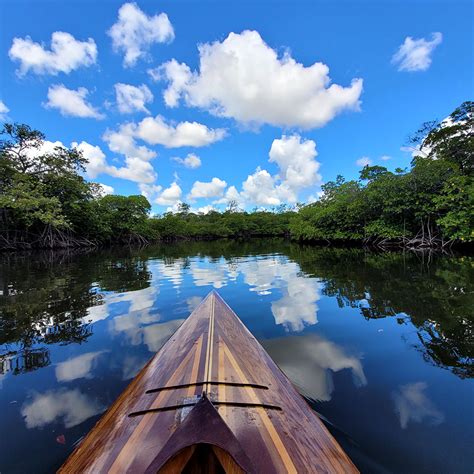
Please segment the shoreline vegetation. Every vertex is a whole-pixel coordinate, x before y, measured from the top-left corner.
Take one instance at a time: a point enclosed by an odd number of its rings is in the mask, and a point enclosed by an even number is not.
[[[454,246],[472,245],[474,240],[474,102],[463,102],[446,120],[426,122],[408,141],[415,153],[409,169],[397,169],[393,172],[382,166],[366,166],[361,170],[359,179],[347,181],[341,176],[323,185],[321,198],[313,203],[290,206],[283,204],[270,210],[254,209],[251,213],[240,210],[238,201],[230,201],[224,212],[212,211],[206,214],[191,213],[189,203],[180,203],[176,213],[168,212],[158,216],[150,216],[151,205],[144,196],[104,195],[101,185],[87,181],[83,176],[87,161],[77,149],[58,147],[48,152],[41,152],[46,136],[26,125],[6,123],[1,131],[0,152],[0,250],[9,251],[42,248],[46,249],[107,246],[114,244],[145,244],[157,241],[169,241],[185,239],[206,240],[222,238],[287,237],[299,242],[372,246],[381,249],[399,248],[447,250]]]

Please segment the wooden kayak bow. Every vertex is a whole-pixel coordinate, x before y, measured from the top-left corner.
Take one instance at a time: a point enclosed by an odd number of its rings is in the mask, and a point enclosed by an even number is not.
[[[58,473],[157,473],[291,473],[352,473],[359,472],[317,416],[262,347],[219,295],[213,291],[206,297],[162,348],[145,366],[65,462]]]

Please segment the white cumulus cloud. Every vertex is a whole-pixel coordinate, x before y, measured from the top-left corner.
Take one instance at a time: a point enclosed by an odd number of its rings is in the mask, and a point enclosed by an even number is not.
[[[196,209],[193,209],[193,212],[199,214],[208,214],[209,212],[216,211],[216,209],[214,206],[210,205],[205,205],[207,206],[203,206]]]
[[[193,200],[201,198],[213,198],[222,196],[227,185],[226,181],[224,181],[214,176],[210,182],[206,182],[196,181],[193,185],[191,191],[188,196],[188,199]]]
[[[162,186],[154,184],[149,184],[141,183],[138,185],[142,195],[146,197],[150,202],[154,200],[157,194],[162,190]]]
[[[73,142],[72,146],[77,148],[89,162],[86,165],[86,173],[90,178],[94,178],[103,173],[112,176],[140,183],[152,183],[157,179],[157,175],[151,163],[140,157],[127,155],[125,157],[125,166],[119,167],[111,165],[107,162],[106,156],[99,146],[92,145],[84,141],[80,143]]]
[[[224,196],[219,199],[214,201],[214,204],[227,204],[232,201],[236,201],[238,204],[241,200],[241,196],[237,189],[234,185],[228,187],[224,195]]]
[[[163,117],[159,115],[155,117],[147,117],[137,124],[135,131],[135,136],[152,145],[160,144],[168,148],[174,148],[186,146],[201,147],[209,145],[224,138],[226,133],[225,129],[211,129],[201,123],[184,121],[176,124],[167,123]]]
[[[297,134],[290,136],[284,135],[280,138],[273,141],[269,154],[269,161],[277,164],[279,168],[279,173],[273,177],[267,170],[259,168],[252,174],[248,176],[242,186],[241,199],[248,204],[267,206],[279,205],[284,202],[297,203],[299,192],[306,188],[320,185],[321,177],[318,172],[320,164],[316,159],[317,154],[316,143],[312,140],[305,140]]]
[[[258,167],[252,175],[249,175],[242,185],[241,197],[248,203],[266,206],[271,206],[280,204],[280,199],[278,190],[275,185],[275,180],[273,176],[271,176],[269,172]]]
[[[125,114],[137,112],[144,112],[148,114],[150,113],[145,104],[153,101],[153,95],[150,90],[146,85],[135,86],[121,83],[115,84],[116,100],[118,109],[120,113]]]
[[[173,157],[172,160],[178,163],[187,168],[194,169],[195,169],[201,166],[201,159],[196,155],[192,153],[189,153],[185,158],[177,157]]]
[[[82,66],[86,67],[96,63],[97,55],[97,47],[95,42],[92,38],[88,38],[86,42],[77,40],[70,34],[66,32],[57,31],[52,33],[51,42],[51,48],[48,50],[44,44],[36,43],[28,36],[24,38],[14,38],[12,45],[9,51],[10,60],[19,62],[19,68],[16,73],[21,77],[30,71],[38,74],[49,74],[56,75],[61,72],[68,74]]]
[[[122,154],[126,156],[135,157],[146,161],[150,160],[156,156],[157,153],[143,145],[138,145],[134,139],[136,127],[134,123],[126,123],[121,125],[117,131],[108,130],[104,133],[103,138],[108,145],[111,151]]]
[[[124,52],[124,57],[123,62],[124,66],[129,67],[135,65],[138,59],[146,57],[151,45],[155,43],[162,43],[171,42],[174,38],[174,29],[166,14],[162,13],[152,16],[148,16],[140,9],[136,3],[125,3],[120,8],[118,12],[118,20],[110,29],[108,33],[112,40],[113,47],[116,52]]]
[[[157,156],[157,153],[144,145],[138,145],[135,140],[136,125],[133,123],[124,123],[116,131],[106,130],[102,138],[107,143],[109,148],[112,152],[121,154],[125,156],[125,166],[120,168],[110,167],[107,174],[140,183],[150,184],[157,180],[157,175],[150,161]]]
[[[162,79],[161,72],[161,67],[154,67],[156,68],[151,68],[147,69],[147,73],[150,77],[151,80],[156,82]]]
[[[425,39],[426,38],[415,39],[411,37],[406,37],[404,41],[392,58],[392,64],[397,65],[399,71],[425,71],[430,67],[432,60],[432,55],[435,49],[442,41],[442,35],[439,31],[431,35],[431,40]]]
[[[170,107],[176,107],[181,99],[189,106],[202,108],[218,116],[231,117],[242,123],[267,123],[279,126],[301,127],[307,129],[324,126],[339,113],[345,110],[358,110],[363,83],[362,79],[353,79],[351,85],[346,87],[331,83],[329,69],[325,64],[317,62],[307,67],[293,59],[288,51],[280,57],[276,51],[267,45],[257,31],[244,31],[240,34],[230,33],[225,40],[199,45],[199,71],[193,71],[185,64],[180,64],[174,59],[163,64],[157,75],[155,70],[153,76],[165,78],[169,84],[163,95],[166,103]]]
[[[312,140],[302,140],[299,135],[287,136],[283,135],[281,139],[275,139],[272,144],[269,154],[270,157],[269,161],[277,164],[280,170],[279,177],[288,187],[295,191],[312,185],[320,181],[321,177],[318,173],[320,163],[314,159],[317,155],[315,142]]]
[[[159,115],[155,117],[147,117],[138,123],[134,122],[122,123],[116,131],[107,130],[104,136],[104,140],[108,143],[112,151],[123,153],[129,155],[139,156],[144,159],[148,160],[156,156],[156,153],[142,145],[138,146],[136,142],[137,138],[151,145],[162,145],[168,148],[174,148],[186,146],[195,147],[199,147],[206,146],[222,139],[226,133],[224,129],[211,129],[204,125],[196,122],[180,122],[176,124],[171,123],[167,123],[163,117]]]
[[[176,205],[180,201],[182,193],[181,187],[174,181],[170,186],[162,191],[158,196],[155,201],[158,204],[164,206],[172,206]]]
[[[152,165],[148,162],[136,157],[126,157],[125,160],[126,166],[118,168],[112,167],[111,175],[117,177],[139,183],[152,183],[157,180],[157,175]]]
[[[49,101],[44,105],[48,108],[53,108],[59,110],[62,115],[83,118],[92,118],[101,119],[105,116],[102,114],[86,100],[89,93],[88,88],[80,87],[76,90],[66,88],[63,84],[57,84],[49,87],[47,96]]]

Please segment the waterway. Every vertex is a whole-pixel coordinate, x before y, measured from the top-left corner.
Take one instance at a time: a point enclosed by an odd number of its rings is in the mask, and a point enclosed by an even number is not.
[[[188,242],[135,249],[124,248],[76,254],[64,253],[0,254],[0,473],[54,472],[141,368],[177,328],[210,290],[217,290],[244,322],[331,430],[362,472],[432,472],[473,473],[474,420],[473,399],[474,258],[467,256],[435,256],[302,246],[281,240],[256,239],[251,241]]]

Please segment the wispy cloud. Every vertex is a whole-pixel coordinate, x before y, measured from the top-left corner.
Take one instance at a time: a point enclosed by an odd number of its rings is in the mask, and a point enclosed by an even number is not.
[[[436,47],[441,43],[443,38],[441,33],[437,32],[432,34],[432,39],[430,40],[424,38],[416,39],[411,37],[407,37],[392,58],[392,64],[398,65],[398,71],[407,71],[411,72],[418,71],[425,71],[430,67],[432,60],[431,56]]]
[[[9,109],[6,105],[1,99],[0,101],[0,121],[6,120]]]

